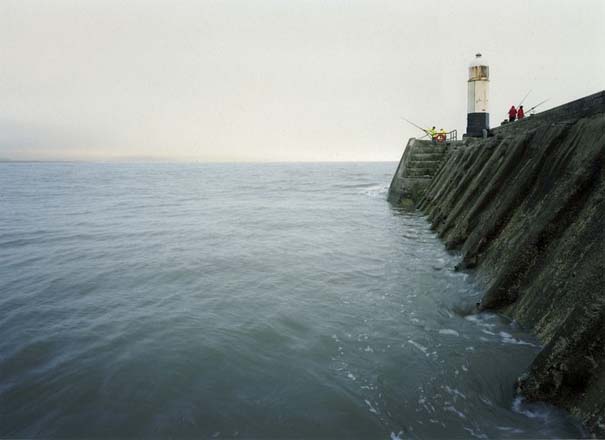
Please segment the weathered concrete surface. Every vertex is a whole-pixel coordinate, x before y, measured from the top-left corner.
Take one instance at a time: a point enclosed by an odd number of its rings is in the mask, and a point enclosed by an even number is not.
[[[451,142],[440,144],[435,144],[428,140],[425,141],[412,138],[408,141],[398,167],[392,180],[389,190],[388,199],[392,202],[404,205],[412,206],[421,199],[426,189],[441,166],[447,156],[448,151],[451,151],[458,142]]]
[[[495,137],[476,141],[449,154],[418,206],[427,214],[432,226],[445,241],[448,248],[461,250],[463,254],[462,269],[476,269],[477,279],[487,287],[480,308],[502,311],[536,333],[546,345],[519,384],[520,391],[529,399],[549,401],[565,408],[584,421],[588,428],[599,437],[605,437],[605,107],[605,91],[536,116],[495,130]]]

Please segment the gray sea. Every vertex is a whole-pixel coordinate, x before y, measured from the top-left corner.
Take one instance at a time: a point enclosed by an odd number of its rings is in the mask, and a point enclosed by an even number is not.
[[[0,165],[0,438],[139,437],[364,439],[581,437],[585,434],[572,418],[550,406],[526,403],[515,394],[514,384],[540,349],[539,342],[513,322],[492,314],[466,314],[483,293],[470,276],[453,270],[460,257],[446,251],[421,214],[395,208],[386,202],[386,191],[396,163],[259,164],[168,164],[4,163]]]

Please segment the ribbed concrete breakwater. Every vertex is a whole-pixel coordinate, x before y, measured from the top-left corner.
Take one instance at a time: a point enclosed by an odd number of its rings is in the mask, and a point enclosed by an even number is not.
[[[548,401],[563,407],[584,421],[588,428],[600,437],[605,436],[605,190],[604,168],[605,160],[605,92],[600,92],[522,121],[494,130],[495,137],[479,140],[469,140],[464,147],[450,151],[417,206],[426,213],[433,227],[445,241],[448,248],[460,250],[463,255],[461,269],[473,270],[487,290],[479,307],[505,313],[536,332],[545,345],[525,376],[519,380],[519,389],[528,399]]]

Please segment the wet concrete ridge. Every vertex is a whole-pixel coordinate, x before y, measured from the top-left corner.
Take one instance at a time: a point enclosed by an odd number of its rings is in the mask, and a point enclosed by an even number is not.
[[[430,148],[429,143],[411,140],[391,185],[389,198],[396,203],[410,197],[425,214],[448,248],[460,250],[464,257],[459,269],[473,270],[486,292],[480,304],[481,309],[502,312],[535,332],[545,345],[525,376],[518,381],[518,388],[528,399],[547,401],[563,407],[582,420],[595,435],[605,438],[605,90],[493,130],[495,136],[487,139],[466,139],[463,145],[444,151],[440,165],[434,164],[416,191],[412,190],[415,181],[409,179],[421,166],[415,162],[414,155]]]

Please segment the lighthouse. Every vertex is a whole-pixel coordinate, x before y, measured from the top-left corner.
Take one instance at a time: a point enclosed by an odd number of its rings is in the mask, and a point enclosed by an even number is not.
[[[485,60],[479,52],[469,66],[468,93],[467,124],[466,135],[472,137],[483,136],[485,130],[489,130],[489,68]]]

